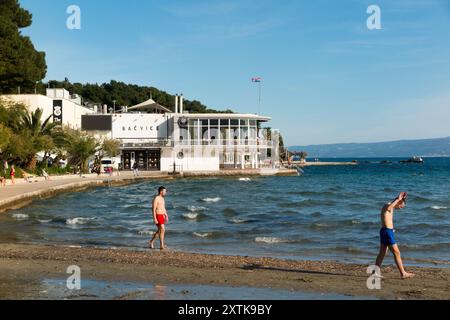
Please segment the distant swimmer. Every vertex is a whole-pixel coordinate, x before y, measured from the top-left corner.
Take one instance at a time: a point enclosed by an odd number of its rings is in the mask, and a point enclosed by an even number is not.
[[[381,220],[380,241],[380,251],[376,260],[376,265],[381,268],[382,263],[388,249],[393,253],[395,260],[397,266],[400,272],[402,279],[412,278],[415,274],[406,272],[403,266],[400,251],[396,243],[394,235],[395,230],[394,229],[393,219],[394,209],[403,209],[406,205],[407,193],[402,191],[395,200],[387,204],[382,208],[381,213]]]
[[[159,235],[160,243],[160,249],[162,250],[166,249],[164,244],[165,230],[165,225],[169,220],[167,212],[165,208],[165,198],[167,191],[165,187],[161,186],[158,190],[158,195],[153,199],[152,206],[153,218],[154,222],[158,229],[149,243],[150,248],[154,250],[154,242]]]

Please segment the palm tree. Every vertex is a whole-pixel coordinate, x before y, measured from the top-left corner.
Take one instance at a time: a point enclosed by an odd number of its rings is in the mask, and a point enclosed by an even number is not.
[[[34,170],[37,162],[36,153],[44,150],[46,158],[53,146],[53,138],[52,136],[56,128],[59,124],[50,122],[52,116],[50,116],[42,122],[43,110],[39,108],[32,112],[23,112],[21,115],[20,127],[22,128],[22,134],[24,134],[28,140],[30,144],[29,154],[25,162],[26,169]]]
[[[101,146],[101,150],[98,151],[100,151],[99,156],[100,159],[106,156],[109,157],[115,157],[119,155],[120,155],[120,150],[121,142],[117,140],[113,139],[106,139],[102,142]]]
[[[3,127],[2,147],[1,156],[2,160],[7,160],[16,163],[24,162],[29,156],[30,152],[33,148],[30,145],[30,135],[28,134],[28,130],[23,130],[22,121],[27,112],[27,108],[23,104],[7,101],[0,99],[0,122]]]
[[[10,141],[10,132],[9,128],[5,127],[1,122],[0,124],[0,159],[4,148],[6,148],[7,147]]]
[[[308,157],[308,153],[303,151],[299,152],[301,153],[298,153],[299,158],[300,156],[301,161],[307,160],[305,159]]]
[[[86,133],[77,130],[69,129],[65,129],[65,141],[64,148],[68,155],[69,160],[72,165],[80,166],[80,171],[87,174],[87,161],[92,157],[98,152],[100,147],[100,143],[92,136]]]

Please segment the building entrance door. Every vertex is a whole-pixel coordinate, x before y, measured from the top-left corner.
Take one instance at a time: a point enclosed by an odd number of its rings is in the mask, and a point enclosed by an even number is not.
[[[122,154],[122,161],[124,170],[132,170],[134,163],[138,163],[138,169],[144,171],[160,171],[161,155],[161,150],[124,150]]]
[[[148,160],[147,162],[149,171],[160,171],[161,167],[160,165],[161,159],[161,151],[159,150],[150,150],[148,153]]]
[[[122,157],[122,164],[123,170],[132,170],[132,161],[131,152],[124,151]]]

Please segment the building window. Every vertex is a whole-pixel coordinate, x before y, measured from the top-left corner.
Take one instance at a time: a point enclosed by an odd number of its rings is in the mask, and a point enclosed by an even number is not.
[[[221,126],[220,130],[220,134],[221,144],[224,145],[225,145],[228,139],[227,135],[228,127],[228,126],[225,127]]]
[[[201,132],[202,134],[201,139],[203,143],[204,145],[205,143],[203,142],[207,142],[210,138],[209,137],[209,131],[208,127],[202,127],[202,131]]]

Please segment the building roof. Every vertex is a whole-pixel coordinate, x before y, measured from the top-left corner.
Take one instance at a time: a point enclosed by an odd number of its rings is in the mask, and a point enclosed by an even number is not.
[[[173,112],[169,109],[157,103],[152,99],[150,99],[146,101],[134,106],[128,108],[128,111],[141,111],[158,112],[158,111],[162,113],[171,113]]]
[[[179,114],[179,116],[189,118],[197,118],[202,119],[206,118],[211,119],[245,119],[263,121],[265,122],[273,119],[270,117],[257,115],[255,114],[248,114],[226,113],[190,113],[188,114]]]

